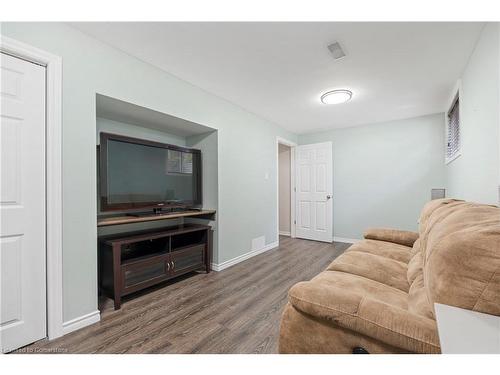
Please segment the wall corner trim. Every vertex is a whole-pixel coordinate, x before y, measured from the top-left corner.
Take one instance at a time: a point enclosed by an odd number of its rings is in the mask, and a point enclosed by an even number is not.
[[[218,272],[244,261],[250,258],[278,247],[280,243],[277,241],[266,245],[262,248],[257,250],[251,251],[236,257],[224,262],[218,264],[214,263],[211,264],[212,270]]]
[[[100,321],[100,310],[95,311],[76,318],[63,323],[63,327],[62,331],[63,335],[67,334],[88,326],[96,323]]]

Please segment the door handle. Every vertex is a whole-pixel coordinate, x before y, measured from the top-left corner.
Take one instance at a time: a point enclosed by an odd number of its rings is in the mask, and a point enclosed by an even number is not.
[[[331,195],[327,195],[326,198],[328,200],[332,198],[332,196]]]

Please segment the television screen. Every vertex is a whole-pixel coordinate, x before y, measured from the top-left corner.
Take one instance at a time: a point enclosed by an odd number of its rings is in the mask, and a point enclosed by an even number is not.
[[[114,209],[132,209],[144,207],[156,207],[171,204],[194,206],[201,204],[201,152],[197,150],[127,137],[101,133],[101,168],[100,172],[101,194],[101,209],[105,210]]]

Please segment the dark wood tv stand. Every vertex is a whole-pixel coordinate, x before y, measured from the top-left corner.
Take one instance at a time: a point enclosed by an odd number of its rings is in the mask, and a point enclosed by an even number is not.
[[[181,218],[186,218],[190,217],[210,220],[214,220],[216,211],[215,210],[199,209],[188,209],[186,210],[167,213],[159,215],[152,212],[149,214],[142,214],[137,216],[133,216],[125,214],[109,215],[102,215],[97,217],[97,226],[100,227],[118,225],[136,223],[143,222]]]
[[[99,255],[100,287],[102,292],[114,299],[114,307],[118,310],[121,306],[121,297],[130,294],[184,274],[198,270],[210,271],[212,255],[212,229],[209,225],[193,224],[180,225],[103,237],[99,238]]]

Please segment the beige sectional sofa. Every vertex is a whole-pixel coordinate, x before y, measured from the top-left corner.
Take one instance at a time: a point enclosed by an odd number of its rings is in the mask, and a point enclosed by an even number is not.
[[[298,283],[289,291],[289,301],[282,316],[279,347],[280,353],[352,353],[355,348],[362,348],[370,353],[441,353],[433,304],[440,303],[500,316],[500,208],[486,205],[448,199],[430,201],[424,208],[420,217],[418,233],[386,229],[373,229],[366,232],[363,240],[354,244],[343,254],[333,261],[327,269],[310,281]]]

